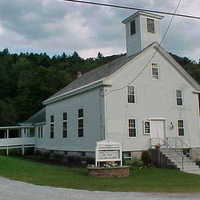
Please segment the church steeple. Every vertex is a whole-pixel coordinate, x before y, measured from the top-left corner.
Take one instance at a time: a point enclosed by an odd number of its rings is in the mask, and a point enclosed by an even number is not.
[[[141,51],[146,47],[152,43],[155,42],[160,42],[160,20],[164,17],[159,15],[145,12],[143,12],[139,11],[122,21],[126,26],[126,40],[127,56],[130,56],[135,54]]]

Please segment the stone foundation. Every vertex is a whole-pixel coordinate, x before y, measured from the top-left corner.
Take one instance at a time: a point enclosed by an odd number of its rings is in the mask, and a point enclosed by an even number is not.
[[[35,148],[35,151],[40,153],[43,154],[57,155],[66,156],[71,156],[86,157],[95,158],[95,152],[88,152],[74,151],[70,151],[54,150],[50,150],[41,148],[37,148],[36,150]]]
[[[128,166],[125,166],[121,167],[117,167],[107,168],[95,167],[91,168],[93,167],[88,167],[88,173],[90,176],[105,177],[128,177],[129,175],[129,168]]]

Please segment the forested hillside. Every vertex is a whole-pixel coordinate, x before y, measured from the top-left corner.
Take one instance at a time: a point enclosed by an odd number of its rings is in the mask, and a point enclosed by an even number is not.
[[[97,58],[92,58],[84,59],[79,56],[76,52],[69,56],[64,53],[62,55],[50,57],[46,53],[40,54],[27,53],[15,54],[10,54],[8,49],[4,49],[0,54],[0,125],[11,125],[17,122],[22,122],[28,118],[42,107],[42,101],[44,100],[68,84],[77,77],[77,71],[84,73],[116,58],[122,55],[116,55],[107,57],[103,57],[101,53],[98,54]]]
[[[62,88],[75,79],[78,71],[84,73],[108,62],[122,55],[116,55],[105,57],[100,53],[94,58],[83,59],[75,52],[71,55],[66,55],[64,52],[62,55],[50,57],[46,54],[23,53],[19,54],[10,54],[7,48],[0,52],[0,125],[12,125],[17,122],[21,122],[25,120],[42,107],[42,101],[50,96],[57,91]],[[178,62],[200,83],[200,63],[195,63],[187,58],[183,58],[173,55]]]

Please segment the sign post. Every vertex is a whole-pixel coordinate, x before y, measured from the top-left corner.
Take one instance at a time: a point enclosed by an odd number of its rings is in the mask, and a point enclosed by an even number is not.
[[[120,143],[118,143],[106,140],[101,141],[97,142],[96,149],[95,162],[96,168],[100,162],[120,162],[120,166],[122,166],[122,148]]]

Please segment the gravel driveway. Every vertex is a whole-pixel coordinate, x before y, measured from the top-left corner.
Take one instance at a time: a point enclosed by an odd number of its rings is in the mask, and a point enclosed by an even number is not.
[[[41,186],[15,181],[0,177],[0,200],[187,200],[200,200],[200,194],[168,194],[150,193],[128,192],[105,192],[93,191],[95,192],[88,191],[68,189],[64,189],[51,187]]]

